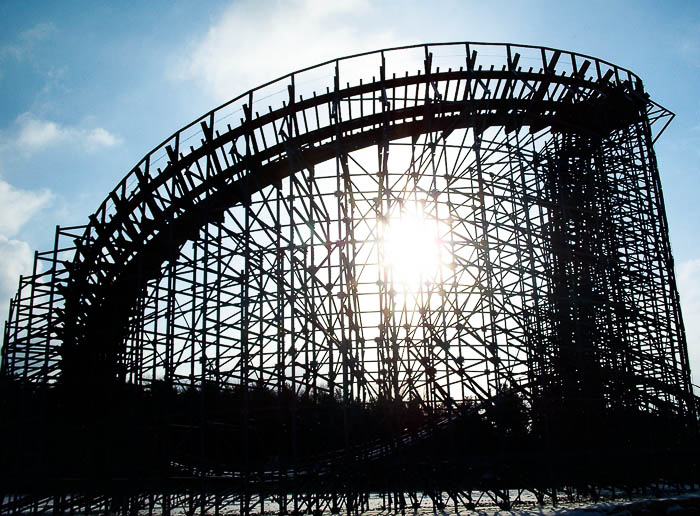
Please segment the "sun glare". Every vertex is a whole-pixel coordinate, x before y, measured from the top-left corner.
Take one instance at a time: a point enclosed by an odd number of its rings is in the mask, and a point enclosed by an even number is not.
[[[446,262],[440,243],[440,230],[443,223],[437,219],[427,216],[420,207],[406,204],[395,217],[391,217],[384,230],[384,257],[389,273],[389,278],[395,289],[406,291],[417,290],[422,284],[439,282]]]

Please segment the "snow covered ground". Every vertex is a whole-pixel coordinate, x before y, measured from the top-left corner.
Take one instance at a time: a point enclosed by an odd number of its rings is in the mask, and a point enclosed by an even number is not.
[[[643,499],[625,502],[607,502],[589,505],[575,504],[561,504],[556,508],[547,507],[506,511],[495,509],[478,509],[472,512],[460,512],[459,516],[473,515],[486,516],[631,516],[671,515],[678,516],[700,515],[700,493],[694,493],[667,498],[655,498]],[[454,511],[445,511],[441,516],[458,516]]]
[[[515,515],[522,516],[529,515],[548,516],[552,515],[563,516],[592,516],[603,515],[626,516],[649,515],[672,515],[676,516],[693,515],[700,515],[700,494],[695,493],[669,498],[658,498],[637,500],[626,503],[612,503],[608,502],[582,507],[573,508],[543,509],[536,511],[511,512],[507,511],[494,512],[493,515]]]
[[[675,516],[700,515],[700,491],[691,493],[660,498],[639,498],[632,500],[618,500],[614,502],[603,502],[595,504],[560,502],[557,507],[539,507],[534,504],[529,508],[519,508],[511,510],[501,510],[496,507],[480,507],[472,511],[462,510],[456,513],[453,507],[437,512],[435,516],[600,516],[632,516],[671,515]],[[404,516],[432,516],[433,512],[427,503],[423,503],[417,511],[407,510]],[[365,511],[361,516],[400,516],[400,512],[376,510]]]

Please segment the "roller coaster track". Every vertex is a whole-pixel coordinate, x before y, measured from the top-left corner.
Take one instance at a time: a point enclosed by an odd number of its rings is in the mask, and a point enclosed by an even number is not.
[[[527,125],[534,131],[548,126],[555,131],[577,130],[603,135],[650,110],[658,119],[668,119],[670,114],[647,100],[637,75],[601,60],[551,49],[510,45],[465,44],[412,47],[424,51],[423,69],[414,75],[387,76],[385,56],[401,52],[401,48],[370,54],[378,60],[378,79],[342,88],[342,66],[360,55],[329,62],[287,76],[237,97],[174,134],[142,159],[104,201],[76,242],[73,261],[56,263],[54,269],[66,268],[67,281],[49,285],[53,305],[64,299],[63,316],[51,322],[52,329],[43,331],[60,336],[55,340],[43,333],[37,340],[31,324],[27,335],[6,334],[4,368],[12,367],[12,347],[25,348],[28,356],[39,341],[51,340],[47,347],[42,341],[43,367],[24,374],[56,377],[61,355],[84,355],[83,346],[102,349],[115,360],[128,311],[147,280],[160,274],[161,264],[194,235],[201,226],[222,216],[223,211],[291,174],[356,150],[387,141],[436,131],[439,142],[456,129],[470,127],[478,133],[491,126],[505,126],[509,131]],[[334,67],[333,90],[304,99],[295,93],[297,80],[323,68]],[[285,84],[289,96],[281,107],[260,115],[254,111],[259,93]],[[433,64],[433,52],[457,47],[464,53],[464,65],[458,70],[441,70]],[[476,48],[504,53],[505,62],[498,67],[481,65]],[[521,53],[540,54],[539,71],[520,67]],[[218,120],[238,105],[244,115],[236,128]],[[199,146],[185,148],[185,135],[201,126]],[[371,98],[371,109],[351,111],[352,103]],[[158,154],[166,154],[166,166],[153,170]],[[84,378],[84,365],[76,358],[77,374]],[[64,271],[53,270],[54,278]],[[405,93],[411,88],[413,99]]]
[[[204,464],[173,464],[174,473],[192,481],[258,482],[261,486],[311,475],[331,476],[346,464],[382,461],[396,450],[422,442],[460,417],[460,402],[474,401],[474,411],[484,410],[501,395],[516,393],[529,403],[553,397],[600,400],[603,405],[696,416],[697,399],[692,395],[686,343],[653,144],[674,116],[648,97],[638,75],[597,58],[549,48],[510,44],[450,43],[401,47],[341,58],[291,73],[238,96],[177,131],[149,153],[117,184],[84,227],[57,228],[54,250],[37,254],[32,274],[22,278],[5,327],[1,375],[21,383],[75,387],[87,393],[106,393],[118,386],[189,389],[243,388],[242,417],[248,418],[248,389],[259,386],[300,397],[321,392],[356,402],[418,400],[425,413],[438,410],[445,415],[418,430],[398,433],[391,445],[377,440],[354,447],[348,436],[344,447],[286,471],[216,474]],[[384,260],[384,230],[411,202],[420,206],[439,232],[438,245],[450,258],[438,280],[422,281],[400,303],[393,274]]]

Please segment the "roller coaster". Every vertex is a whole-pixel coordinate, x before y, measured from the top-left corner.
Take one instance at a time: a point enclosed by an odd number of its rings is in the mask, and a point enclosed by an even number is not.
[[[473,508],[486,501],[508,509],[528,496],[542,504],[561,495],[696,481],[697,417],[659,174],[653,146],[674,115],[650,99],[638,75],[600,59],[544,47],[466,42],[409,46],[344,57],[292,73],[238,96],[176,132],[147,155],[115,186],[84,227],[57,227],[54,249],[36,254],[33,273],[22,277],[5,326],[2,354],[2,514],[94,512],[188,514],[252,513],[309,514],[365,511],[381,498],[383,506],[405,511],[429,498],[434,508]]]

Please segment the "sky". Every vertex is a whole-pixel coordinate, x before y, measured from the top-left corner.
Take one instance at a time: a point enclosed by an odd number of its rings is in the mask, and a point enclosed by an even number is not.
[[[52,2],[3,0],[0,4],[0,322],[4,320],[20,274],[30,274],[34,250],[50,250],[56,226],[83,225],[116,183],[146,154],[176,130],[216,106],[250,88],[291,71],[332,58],[381,48],[430,42],[465,41],[504,42],[549,46],[596,56],[632,70],[644,80],[645,87],[654,100],[677,115],[656,145],[674,258],[695,383],[700,385],[700,173],[700,2],[682,1],[655,2],[642,0],[530,1],[406,1],[334,0],[148,1],[88,1]]]

